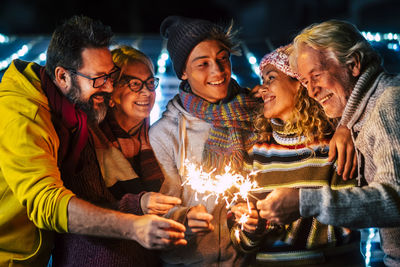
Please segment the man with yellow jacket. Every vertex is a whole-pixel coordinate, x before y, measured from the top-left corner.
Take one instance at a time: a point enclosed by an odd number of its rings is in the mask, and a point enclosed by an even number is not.
[[[152,215],[138,216],[102,208],[76,197],[74,193],[64,187],[60,175],[73,175],[86,169],[80,165],[80,156],[91,143],[91,137],[87,127],[87,120],[101,121],[105,114],[108,96],[113,90],[112,81],[118,74],[118,68],[114,65],[108,48],[111,43],[112,35],[111,29],[100,22],[81,16],[75,16],[56,29],[48,46],[46,69],[34,63],[15,60],[5,73],[0,84],[0,266],[46,266],[49,259],[53,231],[64,233],[72,233],[128,239],[136,241],[146,248],[160,249],[172,244],[185,244],[184,235],[185,227],[174,221]]]

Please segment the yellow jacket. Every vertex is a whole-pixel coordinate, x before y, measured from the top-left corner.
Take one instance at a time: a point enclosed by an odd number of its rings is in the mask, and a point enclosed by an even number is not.
[[[68,228],[67,208],[69,200],[74,194],[63,186],[57,164],[57,155],[59,144],[59,140],[52,123],[50,110],[46,96],[42,90],[39,78],[31,68],[36,64],[15,60],[5,73],[0,84],[0,204],[0,266],[46,266],[48,261],[52,244],[52,232],[48,231],[67,232]]]

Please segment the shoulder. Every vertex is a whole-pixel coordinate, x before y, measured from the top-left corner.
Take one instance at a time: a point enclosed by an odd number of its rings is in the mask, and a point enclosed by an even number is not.
[[[375,105],[370,114],[369,118],[363,128],[368,129],[371,136],[378,137],[387,138],[391,138],[398,135],[398,130],[400,127],[400,105],[398,104],[400,101],[400,86],[388,86],[376,100]]]
[[[167,133],[171,132],[178,127],[178,118],[174,119],[170,117],[164,117],[164,116],[155,122],[151,125],[149,131],[149,135],[150,139],[164,135],[169,134]]]
[[[400,110],[400,105],[398,104],[400,99],[400,83],[396,85],[395,84],[389,85],[387,86],[383,92],[379,97],[377,100],[376,105],[376,109],[389,112],[391,111]]]

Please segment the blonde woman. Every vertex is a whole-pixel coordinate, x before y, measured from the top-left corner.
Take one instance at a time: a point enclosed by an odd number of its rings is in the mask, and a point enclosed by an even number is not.
[[[332,189],[355,187],[357,180],[344,181],[335,171],[334,164],[328,161],[329,145],[330,138],[333,134],[334,122],[328,119],[319,104],[307,95],[307,89],[300,84],[297,73],[293,72],[288,63],[289,45],[278,49],[267,55],[262,59],[260,67],[263,83],[258,90],[264,102],[255,121],[255,127],[260,137],[260,141],[251,148],[243,168],[248,171],[258,171],[256,179],[260,188],[257,193],[264,193],[263,198],[256,204],[259,210],[268,199],[264,196],[276,188],[319,188],[327,185]],[[243,225],[245,231],[240,231],[240,224],[232,228],[232,241],[243,251],[248,251],[260,250],[257,254],[257,263],[285,266],[296,265],[308,265],[316,264],[321,265],[350,263],[362,266],[363,260],[359,250],[359,233],[345,228],[341,228],[323,224],[314,218],[301,218],[288,225],[281,226],[259,219],[257,210],[254,209],[247,223]],[[237,204],[232,210],[236,218],[240,218],[248,210],[247,205]],[[236,236],[238,229],[240,234]]]

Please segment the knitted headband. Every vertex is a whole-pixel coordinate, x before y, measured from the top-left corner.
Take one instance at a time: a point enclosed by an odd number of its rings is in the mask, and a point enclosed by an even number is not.
[[[288,55],[287,50],[290,46],[291,45],[287,45],[278,48],[272,52],[268,54],[265,55],[262,59],[259,66],[260,70],[260,73],[262,73],[265,67],[269,64],[275,66],[276,68],[284,73],[289,76],[294,78],[299,79],[299,77],[298,73],[294,72],[290,66],[289,63],[289,59]]]
[[[188,57],[190,53],[196,45],[210,36],[211,32],[220,29],[223,33],[223,29],[216,24],[205,20],[188,18],[179,16],[169,16],[161,23],[160,30],[161,36],[168,40],[167,43],[167,49],[171,58],[176,75],[180,80]]]

